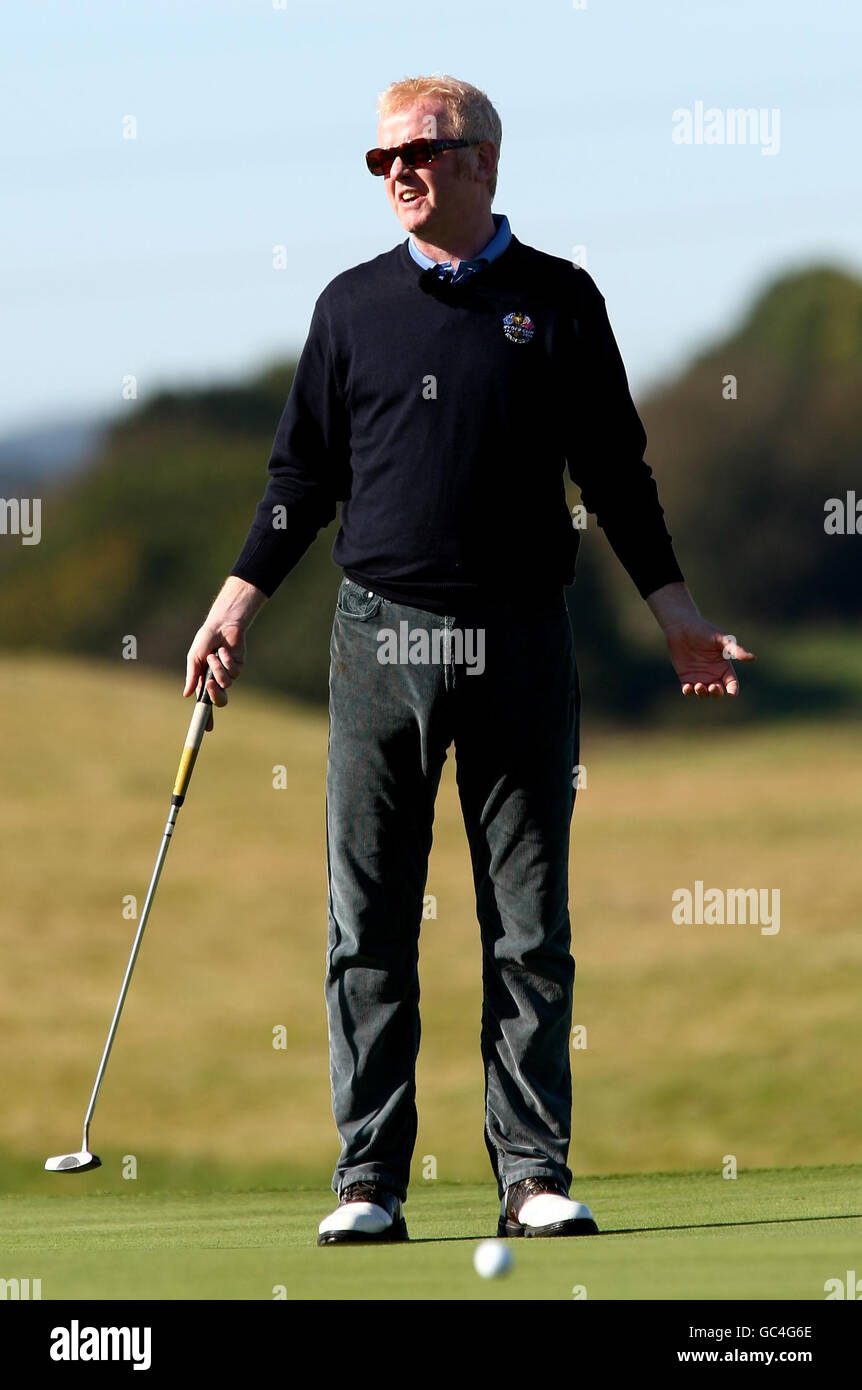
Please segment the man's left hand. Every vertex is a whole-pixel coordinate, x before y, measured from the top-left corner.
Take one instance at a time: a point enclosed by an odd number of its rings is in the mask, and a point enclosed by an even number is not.
[[[702,699],[735,696],[739,693],[739,683],[731,661],[753,661],[754,655],[738,644],[734,635],[722,631],[701,616],[684,583],[671,583],[651,593],[647,602],[664,631],[672,663],[680,681],[683,695],[694,695]]]
[[[750,661],[755,659],[754,655],[738,644],[732,634],[723,633],[707,620],[697,617],[686,621],[684,626],[666,631],[666,638],[672,663],[680,681],[683,695],[694,695],[700,698],[720,698],[726,694],[734,698],[739,692],[739,683],[731,661]]]

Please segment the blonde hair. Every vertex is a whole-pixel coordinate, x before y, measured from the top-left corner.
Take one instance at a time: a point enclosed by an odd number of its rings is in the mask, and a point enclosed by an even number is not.
[[[403,79],[393,83],[378,97],[378,114],[382,117],[399,112],[426,98],[438,98],[444,103],[452,137],[473,142],[491,141],[499,153],[502,137],[502,127],[500,117],[487,95],[475,86],[443,74]],[[487,183],[492,200],[497,184],[497,167]],[[468,150],[458,150],[455,156],[460,160],[469,154]]]

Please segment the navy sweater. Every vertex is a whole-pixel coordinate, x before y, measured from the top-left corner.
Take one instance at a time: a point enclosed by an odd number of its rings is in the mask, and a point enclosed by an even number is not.
[[[521,598],[552,598],[573,581],[579,539],[565,497],[565,467],[642,596],[681,578],[650,469],[644,461],[646,435],[633,403],[601,293],[585,270],[513,240],[500,258],[456,286],[417,266],[406,242],[337,276],[320,295],[268,462],[269,481],[233,572],[270,596],[342,504],[333,558],[347,575],[387,598],[443,614],[467,611],[504,587]]]

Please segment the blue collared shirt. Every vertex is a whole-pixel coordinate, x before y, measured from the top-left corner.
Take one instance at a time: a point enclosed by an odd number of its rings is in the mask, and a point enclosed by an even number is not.
[[[452,261],[437,262],[427,256],[417,248],[412,234],[409,239],[409,248],[412,258],[424,269],[436,268],[439,275],[452,274],[452,284],[483,268],[501,255],[508,247],[512,239],[512,234],[508,218],[500,214],[491,214],[496,229],[494,237],[475,258],[460,261],[457,271],[453,273]]]

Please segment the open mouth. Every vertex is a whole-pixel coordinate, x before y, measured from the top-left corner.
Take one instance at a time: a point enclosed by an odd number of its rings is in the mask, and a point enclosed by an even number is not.
[[[399,193],[398,200],[399,204],[406,206],[412,206],[423,200],[425,195],[416,190],[410,189],[404,189]]]

